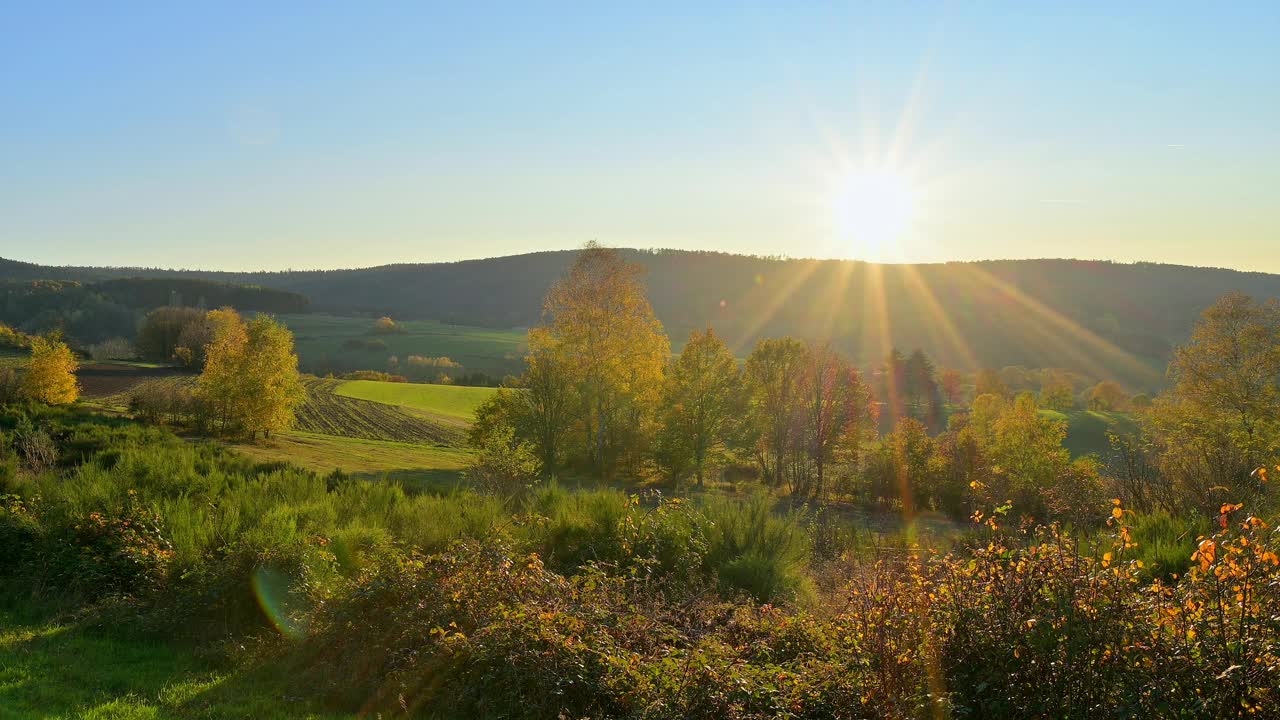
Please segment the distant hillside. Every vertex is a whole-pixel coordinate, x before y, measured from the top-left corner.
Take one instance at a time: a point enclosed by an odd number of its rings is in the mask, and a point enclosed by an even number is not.
[[[0,268],[16,266],[14,277],[0,276],[0,321],[30,334],[60,330],[74,343],[85,345],[116,337],[132,338],[142,317],[149,310],[169,304],[208,307],[232,306],[242,311],[262,311],[276,313],[299,313],[307,310],[307,297],[286,290],[189,277],[95,279],[93,270],[79,271],[0,261]],[[41,275],[58,279],[34,279]]]
[[[711,323],[742,350],[761,336],[787,334],[828,339],[864,364],[882,357],[891,346],[926,348],[942,365],[969,368],[1020,364],[1032,367],[1066,367],[1100,377],[1116,377],[1138,390],[1158,386],[1172,346],[1186,338],[1199,312],[1227,291],[1240,290],[1259,298],[1280,297],[1280,275],[1146,263],[1128,264],[1066,260],[1033,260],[907,265],[881,265],[850,261],[787,260],[703,252],[626,250],[627,255],[647,268],[650,296],[657,313],[674,337]],[[543,294],[573,259],[574,252],[562,251],[449,263],[392,265],[356,270],[241,273],[102,268],[51,268],[0,260],[0,278],[101,280],[116,277],[193,277],[278,288],[308,296],[312,310],[336,313],[366,313],[498,327],[526,326],[538,322]]]

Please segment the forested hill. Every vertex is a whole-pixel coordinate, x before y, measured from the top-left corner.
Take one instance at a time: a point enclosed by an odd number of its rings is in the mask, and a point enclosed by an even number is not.
[[[1030,260],[908,265],[881,265],[848,261],[785,260],[705,252],[627,250],[627,255],[647,268],[650,297],[658,316],[677,339],[693,328],[712,324],[741,350],[760,336],[787,334],[830,340],[863,364],[884,356],[890,346],[925,348],[943,364],[964,367],[995,366],[1065,367],[1125,380],[1138,388],[1158,384],[1172,345],[1186,338],[1199,312],[1227,291],[1240,290],[1261,299],[1280,296],[1280,275],[1144,263],[1128,264],[1066,260]],[[279,288],[307,295],[312,310],[337,313],[374,313],[486,326],[523,326],[538,322],[543,294],[573,259],[573,252],[561,251],[449,263],[392,265],[356,270],[241,273],[102,268],[52,268],[0,260],[0,279],[58,279],[101,280],[117,276],[196,277]]]

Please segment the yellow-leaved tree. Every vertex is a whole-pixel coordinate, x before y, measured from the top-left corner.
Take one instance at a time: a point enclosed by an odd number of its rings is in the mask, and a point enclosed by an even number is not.
[[[78,365],[73,353],[65,343],[54,338],[35,337],[31,338],[31,358],[22,380],[22,391],[25,396],[33,400],[52,405],[68,404],[75,402],[79,395],[80,389],[75,375]]]
[[[294,351],[294,337],[287,328],[269,316],[258,314],[247,326],[247,352],[244,362],[244,374],[249,387],[242,423],[252,439],[259,431],[269,438],[272,431],[288,429],[294,422],[294,409],[305,397],[298,370],[298,358]]]
[[[208,317],[213,328],[212,341],[205,347],[205,366],[198,382],[199,391],[219,432],[245,432],[253,439],[260,432],[269,437],[271,432],[286,429],[293,423],[293,410],[303,398],[303,390],[297,368],[298,360],[293,348],[293,337],[289,330],[267,315],[259,315],[246,325],[235,310],[226,308],[209,312]]]
[[[617,251],[593,244],[586,246],[565,276],[550,289],[544,307],[546,328],[534,335],[541,350],[555,355],[545,359],[571,380],[577,405],[574,416],[579,435],[581,453],[589,468],[609,477],[622,467],[637,465],[654,427],[655,411],[661,399],[664,368],[670,355],[669,342],[648,301],[640,278],[641,266],[626,262]]]
[[[209,311],[207,316],[213,329],[211,333],[212,340],[205,348],[205,364],[198,381],[198,392],[210,416],[210,421],[218,432],[229,432],[235,429],[240,416],[246,390],[241,371],[248,337],[246,328],[238,313],[230,308]]]

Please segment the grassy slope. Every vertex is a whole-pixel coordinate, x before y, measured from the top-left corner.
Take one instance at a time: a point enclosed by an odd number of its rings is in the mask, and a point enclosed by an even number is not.
[[[409,485],[450,485],[462,480],[462,471],[471,457],[471,451],[464,447],[449,447],[374,440],[293,431],[273,436],[269,442],[260,444],[236,444],[236,449],[257,460],[264,462],[286,462],[322,473],[338,469],[351,475],[367,477],[388,477],[402,481]]]
[[[186,649],[162,643],[122,638],[87,632],[80,629],[30,621],[0,610],[0,720],[35,718],[72,718],[126,720],[137,718],[221,718],[244,717],[267,718],[313,718],[346,716],[326,715],[284,696],[282,678],[278,672],[230,673],[204,667]]]
[[[1108,429],[1120,432],[1129,432],[1136,431],[1137,425],[1133,417],[1127,413],[1074,410],[1066,412],[1051,410],[1041,410],[1042,415],[1067,422],[1068,430],[1064,445],[1074,457],[1091,454],[1104,455],[1109,451],[1110,445],[1107,436]]]
[[[410,355],[429,357],[445,356],[462,364],[468,371],[480,371],[500,377],[506,373],[519,374],[526,338],[526,332],[518,329],[504,330],[448,325],[436,322],[408,321],[402,323],[404,334],[369,335],[374,319],[330,316],[315,314],[277,316],[295,333],[295,345],[304,367],[310,368],[324,358],[335,364],[351,365],[364,369],[385,369],[387,357],[395,355],[403,362]],[[380,339],[388,345],[386,351],[355,351],[342,349],[343,341],[354,338],[365,340]]]
[[[482,402],[496,392],[496,388],[384,382],[359,380],[342,383],[335,391],[337,395],[405,407],[436,414],[467,420],[473,419],[475,410]]]

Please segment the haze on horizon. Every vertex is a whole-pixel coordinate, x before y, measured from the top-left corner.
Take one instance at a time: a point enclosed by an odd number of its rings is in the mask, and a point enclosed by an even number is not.
[[[320,9],[303,3],[209,7],[5,6],[0,13],[0,257],[47,264],[157,266],[231,270],[351,267],[473,258],[576,247],[593,238],[607,245],[910,262],[1035,257],[1141,260],[1280,272],[1280,94],[1273,91],[1280,60],[1280,4],[1241,2],[1224,8],[1183,3],[1071,6],[981,3],[853,4],[799,10],[737,3],[624,7],[492,5],[468,8],[412,4]]]

